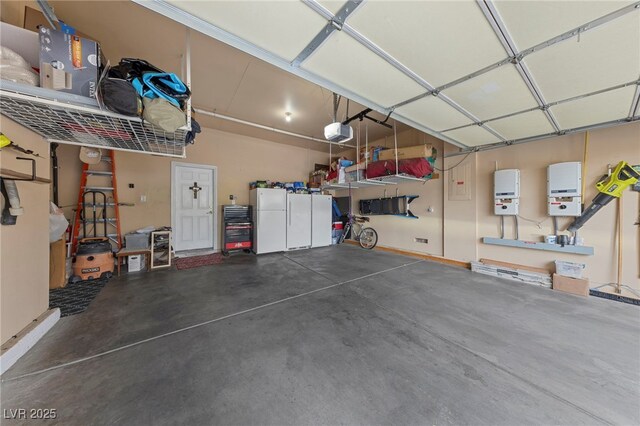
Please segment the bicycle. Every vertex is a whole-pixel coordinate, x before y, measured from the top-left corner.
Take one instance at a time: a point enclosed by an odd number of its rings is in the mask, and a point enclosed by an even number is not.
[[[339,244],[343,243],[346,237],[351,230],[353,233],[352,238],[359,243],[362,248],[370,250],[376,246],[378,239],[377,231],[370,227],[364,227],[363,224],[369,221],[369,217],[357,216],[349,214],[348,217],[349,219],[338,242]]]

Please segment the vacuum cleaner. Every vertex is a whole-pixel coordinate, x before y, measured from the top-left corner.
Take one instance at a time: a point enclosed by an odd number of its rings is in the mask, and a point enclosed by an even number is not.
[[[79,241],[76,253],[72,261],[73,274],[68,281],[72,284],[81,281],[94,280],[102,278],[109,278],[113,275],[114,267],[114,256],[107,232],[107,222],[106,211],[107,207],[106,196],[102,191],[86,191],[83,195],[83,208],[82,212],[83,234],[84,238]],[[104,225],[104,236],[97,236],[97,225],[101,221]],[[93,223],[93,237],[87,237],[87,222]],[[92,209],[92,220],[88,220],[87,211],[88,206]],[[102,207],[101,219],[98,219],[98,215],[97,208]],[[96,199],[102,196],[102,205],[98,204]],[[91,198],[91,203],[86,202],[89,195]]]

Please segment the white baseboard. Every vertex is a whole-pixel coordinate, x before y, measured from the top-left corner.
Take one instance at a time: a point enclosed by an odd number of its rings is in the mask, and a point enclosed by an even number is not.
[[[45,312],[39,317],[22,330],[15,336],[2,345],[0,356],[0,374],[3,374],[10,368],[42,338],[53,326],[60,318],[60,309],[56,308]]]

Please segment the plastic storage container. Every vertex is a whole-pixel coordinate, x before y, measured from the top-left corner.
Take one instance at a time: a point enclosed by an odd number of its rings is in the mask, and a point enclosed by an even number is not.
[[[576,278],[581,279],[583,271],[586,266],[585,264],[565,261],[561,261],[555,260],[556,270],[556,274],[568,277]]]
[[[150,246],[150,233],[129,233],[125,235],[125,246],[129,249],[148,249]]]

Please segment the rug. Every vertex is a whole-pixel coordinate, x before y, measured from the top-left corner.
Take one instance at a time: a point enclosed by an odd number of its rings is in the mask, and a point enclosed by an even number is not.
[[[65,288],[54,289],[50,290],[49,301],[49,309],[58,308],[61,310],[61,317],[79,314],[85,311],[93,300],[107,283],[108,279],[102,278],[97,280],[83,281],[75,283],[69,283]]]
[[[205,266],[223,263],[223,256],[218,253],[205,255],[189,257],[175,259],[174,262],[178,270],[190,269]]]

